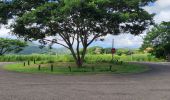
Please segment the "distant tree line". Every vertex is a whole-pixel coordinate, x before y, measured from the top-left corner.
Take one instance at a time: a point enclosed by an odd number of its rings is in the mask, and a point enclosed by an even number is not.
[[[95,47],[91,47],[87,49],[87,54],[112,54],[111,49],[112,48],[105,48],[98,46],[93,46]],[[115,54],[120,56],[123,55],[129,55],[139,52],[137,49],[116,49],[116,53]]]

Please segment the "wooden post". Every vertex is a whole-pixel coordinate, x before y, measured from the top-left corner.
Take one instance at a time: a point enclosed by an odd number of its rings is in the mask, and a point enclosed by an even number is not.
[[[112,71],[112,65],[110,65],[109,68],[110,71]]]
[[[26,66],[25,62],[24,61],[24,66]]]
[[[121,66],[123,63],[123,61],[120,61]]]
[[[28,65],[30,65],[30,61],[28,59]]]
[[[93,73],[95,70],[95,68],[93,66],[92,69]]]
[[[36,64],[35,58],[34,60],[34,64]]]
[[[41,69],[41,65],[39,65],[38,68],[39,72]]]
[[[54,70],[54,67],[52,63],[51,65],[51,72],[55,71]]]
[[[70,66],[68,67],[70,72],[72,71]]]

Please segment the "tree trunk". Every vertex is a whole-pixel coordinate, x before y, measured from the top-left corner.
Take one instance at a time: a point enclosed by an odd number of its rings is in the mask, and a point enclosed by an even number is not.
[[[74,48],[70,48],[71,53],[75,61],[78,68],[79,68],[83,67],[84,59],[86,54],[87,48],[86,46],[84,49],[83,47],[83,52],[82,53],[78,53],[76,54],[74,50],[72,49]]]
[[[75,61],[78,68],[81,68],[83,65],[84,58],[82,59],[81,60],[80,55],[76,55],[76,54],[73,49],[74,48],[70,48],[71,53]]]
[[[81,54],[81,58],[80,56],[78,63],[79,61],[78,66],[79,67],[83,67],[83,64],[84,62],[87,49],[87,47],[86,45],[83,49],[83,52]]]
[[[84,67],[83,66],[83,60],[81,59],[77,59],[76,63],[78,68]]]

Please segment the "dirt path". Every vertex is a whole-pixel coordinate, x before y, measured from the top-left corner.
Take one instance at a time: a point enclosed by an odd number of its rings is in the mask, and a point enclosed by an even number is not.
[[[153,69],[154,70],[145,73],[132,75],[89,75],[81,76],[83,75],[77,76],[57,75],[35,74],[27,74],[11,72],[5,71],[1,69],[0,70],[0,100],[170,100],[170,63],[140,63],[143,64],[148,65],[149,67]],[[0,67],[1,66],[8,63],[0,63]]]

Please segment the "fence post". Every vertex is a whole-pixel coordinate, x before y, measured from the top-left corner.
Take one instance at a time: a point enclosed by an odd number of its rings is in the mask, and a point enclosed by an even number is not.
[[[92,69],[93,73],[95,70],[95,68],[93,66]]]
[[[30,61],[28,59],[28,65],[30,65]]]
[[[112,71],[112,65],[110,65],[109,70]]]
[[[72,71],[70,66],[68,67],[70,72]]]
[[[34,60],[34,64],[36,64],[35,58]]]
[[[51,65],[51,72],[55,71],[54,70],[54,67],[52,63]]]
[[[25,62],[24,61],[24,66],[26,66]]]
[[[123,63],[123,61],[120,61],[121,66]]]
[[[41,65],[39,65],[38,68],[39,72],[41,69]]]

